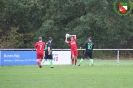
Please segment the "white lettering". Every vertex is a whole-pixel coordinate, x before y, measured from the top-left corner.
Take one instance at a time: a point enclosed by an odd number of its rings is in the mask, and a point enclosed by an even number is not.
[[[15,57],[16,58],[20,58],[20,55],[18,54],[4,54],[4,58],[11,58]]]

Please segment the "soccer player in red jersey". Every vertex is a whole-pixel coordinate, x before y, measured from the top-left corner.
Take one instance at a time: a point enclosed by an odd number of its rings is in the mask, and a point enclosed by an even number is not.
[[[42,42],[42,37],[39,37],[39,41],[37,42],[36,43],[34,46],[36,50],[37,60],[37,65],[41,68],[42,68],[41,63],[44,58],[44,52],[45,42]]]
[[[69,36],[71,39],[71,41],[68,41],[67,38],[69,37],[66,36],[65,42],[69,44],[71,49],[72,61],[72,65],[76,65],[77,61],[78,52],[77,48],[76,39],[76,35],[69,35]]]

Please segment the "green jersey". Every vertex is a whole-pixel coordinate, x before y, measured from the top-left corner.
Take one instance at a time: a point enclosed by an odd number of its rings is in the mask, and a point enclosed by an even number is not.
[[[92,42],[87,42],[81,47],[84,48],[87,50],[85,51],[92,51],[94,47],[94,43]]]
[[[46,41],[45,51],[49,50],[48,49],[49,46],[51,51],[52,51],[52,44],[48,41],[47,43]]]

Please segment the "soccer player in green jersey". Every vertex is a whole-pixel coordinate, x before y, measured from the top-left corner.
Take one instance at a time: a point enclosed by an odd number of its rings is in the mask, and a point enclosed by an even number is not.
[[[50,67],[53,68],[54,68],[53,64],[53,60],[52,49],[52,43],[51,45],[52,41],[52,37],[49,37],[49,39],[47,43],[46,41],[45,52],[45,59],[50,59]],[[44,61],[40,64],[44,64],[45,60]]]
[[[90,65],[93,66],[93,62],[92,53],[94,45],[94,43],[92,41],[92,37],[89,37],[88,40],[81,48],[85,48],[85,53],[84,51],[83,59],[82,57],[78,66],[80,66],[84,59],[85,57],[86,59],[88,55],[90,59]]]

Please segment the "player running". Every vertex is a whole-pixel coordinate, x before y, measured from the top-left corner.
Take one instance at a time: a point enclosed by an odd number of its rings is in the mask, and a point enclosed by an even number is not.
[[[67,41],[67,38],[69,37],[66,36],[65,42],[70,45],[72,58],[72,65],[76,65],[77,61],[78,52],[77,48],[76,39],[76,35],[69,35],[70,38],[71,36],[71,41]]]
[[[52,37],[49,37],[49,39],[47,43],[46,42],[45,51],[45,59],[50,59],[50,67],[53,68],[54,68],[53,65],[53,61],[52,48],[52,43],[51,45],[52,41]],[[44,64],[45,60],[44,61],[40,64]]]
[[[44,52],[45,42],[42,42],[42,37],[39,37],[39,42],[36,42],[36,44],[34,46],[36,50],[37,60],[37,65],[41,68],[42,68],[41,64],[40,64],[44,58]]]
[[[82,57],[78,66],[80,66],[83,61],[84,58],[87,58],[88,55],[90,59],[90,65],[93,66],[92,52],[94,45],[94,43],[92,41],[92,37],[89,37],[88,40],[89,41],[85,43],[81,48],[85,48],[85,52],[83,56],[83,59]]]

